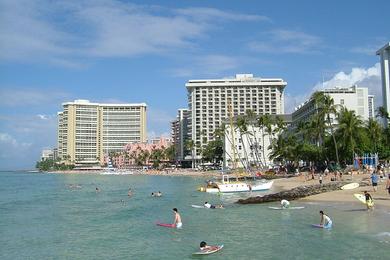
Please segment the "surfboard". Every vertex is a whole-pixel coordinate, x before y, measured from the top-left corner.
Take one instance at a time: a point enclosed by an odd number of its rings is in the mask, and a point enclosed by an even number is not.
[[[323,228],[323,226],[318,224],[311,224],[312,227],[317,228]]]
[[[198,205],[191,205],[191,207],[196,208],[206,208],[206,207]]]
[[[175,228],[175,225],[174,224],[162,223],[158,223],[160,222],[156,223],[156,225],[164,227],[173,228]]]
[[[193,253],[193,255],[206,255],[214,253],[219,251],[225,246],[223,245],[219,245],[214,249],[204,250],[197,252]]]
[[[366,200],[364,195],[360,194],[354,194],[354,197],[358,199],[358,200],[364,204],[367,204]],[[374,202],[371,200],[370,202],[369,200],[369,205],[367,206],[372,206],[370,207],[374,206]]]
[[[359,183],[351,183],[347,184],[341,187],[342,190],[347,190],[354,189],[359,187]]]
[[[296,207],[290,207],[286,208],[278,207],[269,206],[271,207],[267,207],[270,209],[277,210],[281,210],[296,209],[303,209],[306,208],[302,206]]]

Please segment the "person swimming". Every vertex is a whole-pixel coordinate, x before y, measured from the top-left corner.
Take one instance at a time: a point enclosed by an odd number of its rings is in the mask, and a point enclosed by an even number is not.
[[[201,251],[214,250],[219,248],[216,246],[212,246],[206,245],[208,244],[204,241],[200,242],[200,249]]]
[[[321,218],[320,225],[321,226],[328,229],[332,227],[332,221],[329,216],[328,216],[321,210],[319,213],[321,214]]]

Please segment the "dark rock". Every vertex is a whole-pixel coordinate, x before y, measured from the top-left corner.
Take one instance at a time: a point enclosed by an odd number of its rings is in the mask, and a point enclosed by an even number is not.
[[[306,185],[297,187],[290,190],[280,192],[266,195],[262,196],[251,197],[246,199],[241,199],[236,202],[242,204],[256,204],[270,202],[279,201],[283,199],[289,200],[293,200],[309,196],[342,189],[341,187],[351,182],[340,181],[332,182],[324,184]],[[359,186],[365,186],[370,185],[365,182],[361,182]]]

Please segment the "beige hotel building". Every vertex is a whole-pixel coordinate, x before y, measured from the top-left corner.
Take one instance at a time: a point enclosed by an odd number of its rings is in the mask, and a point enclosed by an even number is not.
[[[185,84],[188,92],[188,100],[191,117],[190,123],[191,123],[190,135],[196,146],[195,152],[197,159],[200,159],[200,152],[198,148],[203,146],[213,139],[214,131],[223,123],[229,119],[229,102],[231,107],[233,116],[241,115],[245,114],[247,110],[252,110],[256,115],[271,114],[284,114],[284,90],[287,84],[283,79],[277,78],[264,78],[254,77],[253,74],[237,74],[234,78],[218,79],[190,80]]]
[[[75,163],[77,165],[90,165],[103,164],[105,156],[111,152],[121,152],[126,144],[133,143],[146,142],[147,138],[146,133],[146,110],[147,106],[145,103],[135,104],[110,104],[92,103],[87,100],[76,100],[73,102],[67,102],[62,104],[63,108],[63,112],[58,112],[58,156],[64,161]]]

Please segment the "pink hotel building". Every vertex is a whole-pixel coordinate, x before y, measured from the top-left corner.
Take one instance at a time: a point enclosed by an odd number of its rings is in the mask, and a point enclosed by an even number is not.
[[[111,158],[113,165],[117,168],[121,169],[130,167],[135,165],[135,161],[134,157],[138,156],[142,153],[147,151],[150,154],[153,150],[160,149],[164,149],[172,145],[172,139],[168,137],[159,137],[161,138],[152,139],[148,142],[140,143],[130,143],[125,146],[122,153],[117,156]],[[149,161],[145,164],[150,165],[153,164]]]

